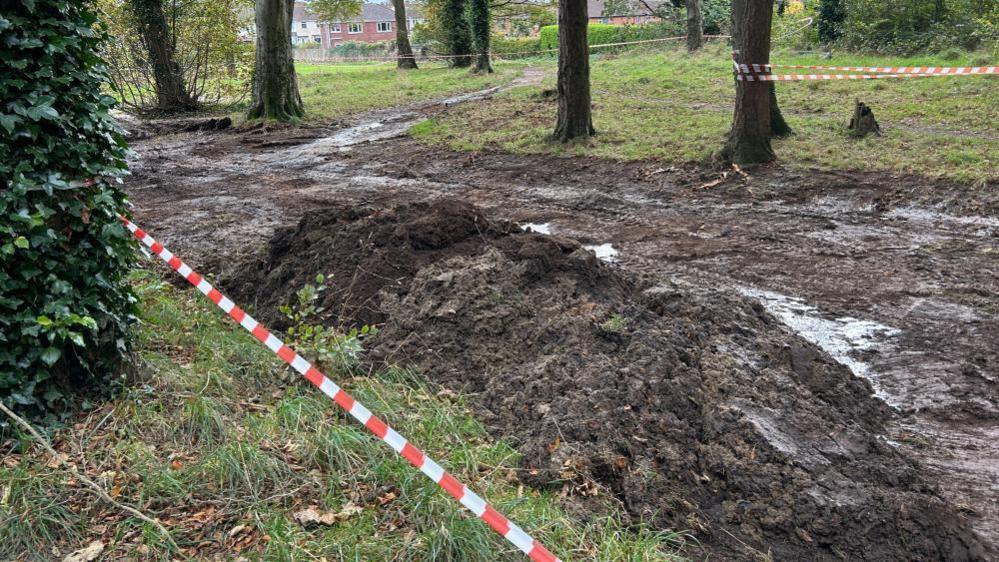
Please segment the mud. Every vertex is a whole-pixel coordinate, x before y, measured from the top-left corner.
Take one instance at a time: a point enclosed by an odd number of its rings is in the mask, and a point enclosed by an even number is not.
[[[251,262],[231,286],[244,301],[260,295],[263,312],[293,298],[293,291],[320,272],[331,271],[344,287],[326,294],[326,308],[382,327],[371,353],[377,360],[415,366],[438,383],[473,395],[479,416],[499,434],[515,441],[525,456],[528,484],[560,488],[567,496],[585,498],[589,481],[620,499],[634,519],[650,519],[663,528],[694,529],[707,553],[738,558],[769,551],[780,559],[976,559],[984,552],[957,512],[938,498],[913,464],[879,437],[890,410],[872,395],[871,387],[816,346],[787,332],[758,302],[649,275],[636,275],[604,265],[593,252],[574,240],[526,232],[505,221],[494,223],[467,203],[445,200],[384,209],[367,207],[309,212],[296,228],[278,232],[265,260]]]
[[[441,103],[374,114],[320,126],[158,136],[135,144],[134,176],[126,183],[139,223],[205,272],[226,278],[265,247],[276,231],[295,227],[308,212],[333,206],[387,209],[407,203],[459,198],[476,204],[487,216],[543,226],[546,231],[594,246],[609,244],[619,252],[615,266],[634,275],[666,276],[679,285],[716,288],[740,302],[755,298],[787,326],[871,380],[890,406],[882,423],[886,444],[913,460],[918,481],[930,481],[990,545],[999,544],[999,404],[997,375],[999,330],[999,246],[999,190],[994,182],[976,187],[912,175],[847,171],[789,171],[779,166],[750,170],[748,179],[719,169],[648,162],[624,163],[588,158],[553,158],[488,152],[469,154],[429,148],[374,128],[337,147],[319,142],[349,129],[360,131],[372,124],[414,119],[448,109]],[[746,290],[762,292],[754,296],[732,297]]]

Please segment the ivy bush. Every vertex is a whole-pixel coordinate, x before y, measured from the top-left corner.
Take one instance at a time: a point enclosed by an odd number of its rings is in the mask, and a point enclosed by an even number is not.
[[[116,218],[126,207],[124,194],[115,186],[125,171],[126,144],[109,113],[115,99],[101,93],[101,85],[107,82],[106,68],[97,51],[108,36],[83,0],[0,0],[0,127],[0,382],[0,401],[38,421],[50,423],[64,417],[77,397],[109,390],[129,348],[129,326],[134,320],[135,299],[125,277],[134,257],[128,234]]]

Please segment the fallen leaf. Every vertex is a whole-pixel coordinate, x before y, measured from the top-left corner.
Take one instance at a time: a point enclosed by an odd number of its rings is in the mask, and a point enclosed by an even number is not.
[[[50,458],[49,462],[46,465],[46,467],[51,468],[59,468],[62,464],[67,462],[69,457],[68,454],[61,452],[57,452],[56,456]]]
[[[294,513],[292,517],[297,522],[304,527],[308,528],[320,525],[331,526],[338,522],[346,520],[353,516],[361,513],[363,509],[352,502],[348,502],[339,512],[321,511],[313,507]]]
[[[62,562],[90,562],[97,559],[103,551],[105,546],[103,542],[99,541],[94,541],[85,547],[71,553],[64,558]]]
[[[179,460],[175,459],[171,461],[170,465],[171,469],[176,470],[181,470],[183,466],[181,462]]]

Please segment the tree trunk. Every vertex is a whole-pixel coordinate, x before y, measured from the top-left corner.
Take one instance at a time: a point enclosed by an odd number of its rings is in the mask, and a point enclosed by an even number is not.
[[[490,62],[490,33],[491,29],[490,20],[490,0],[471,0],[471,16],[472,32],[474,37],[476,52],[476,57],[475,72],[492,73],[493,71]]]
[[[293,0],[256,0],[255,19],[257,31],[255,64],[252,85],[252,101],[248,115],[249,119],[263,118],[284,121],[299,119],[305,114],[297,86],[293,57],[291,38],[291,27],[294,4]]]
[[[776,94],[776,90],[774,82],[768,82],[771,126],[771,136],[774,138],[784,138],[794,134],[793,130],[784,118],[778,104]]]
[[[593,135],[595,131],[592,124],[589,58],[587,30],[588,23],[587,0],[562,0],[559,4],[559,23],[558,27],[559,49],[557,84],[558,110],[554,136],[558,140],[565,141]]]
[[[472,36],[466,12],[466,4],[464,0],[445,0],[441,16],[441,24],[445,31],[447,40],[447,46],[452,56],[451,61],[451,67],[469,67],[472,62]]]
[[[162,0],[132,0],[132,5],[136,15],[139,27],[139,32],[149,57],[149,62],[152,67],[157,99],[157,108],[166,111],[177,111],[195,108],[197,104],[191,97],[185,86],[181,70],[174,58],[174,45],[170,38],[169,30],[162,7]]]
[[[689,52],[694,52],[700,49],[703,45],[703,19],[701,9],[701,0],[686,0],[687,22],[687,47]]]
[[[771,95],[770,82],[736,80],[736,96],[733,122],[728,141],[722,153],[725,158],[739,164],[768,162],[776,158],[770,140],[773,133],[771,102],[776,108],[776,97]],[[737,64],[769,64],[770,34],[773,6],[773,0],[732,0],[732,30],[734,49],[733,57]],[[752,75],[738,75],[745,78]]]
[[[397,67],[401,69],[417,69],[417,64],[409,39],[405,4],[405,0],[392,0],[393,7],[395,15],[397,55]]]

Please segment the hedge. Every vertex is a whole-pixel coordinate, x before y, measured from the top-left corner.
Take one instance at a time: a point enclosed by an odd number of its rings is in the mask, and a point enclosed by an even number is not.
[[[129,328],[134,319],[134,298],[126,277],[135,256],[130,238],[117,216],[126,210],[124,194],[115,185],[125,170],[126,145],[109,112],[115,101],[100,90],[109,77],[97,52],[107,37],[85,0],[22,0],[0,15],[0,263],[0,401],[40,422],[50,423],[64,417],[76,396],[110,388],[129,346]]]
[[[589,23],[587,30],[588,42],[590,46],[624,42],[649,40],[684,35],[677,22],[657,22],[644,24],[622,25],[599,24]],[[540,50],[558,49],[558,25],[544,26],[540,31]]]

